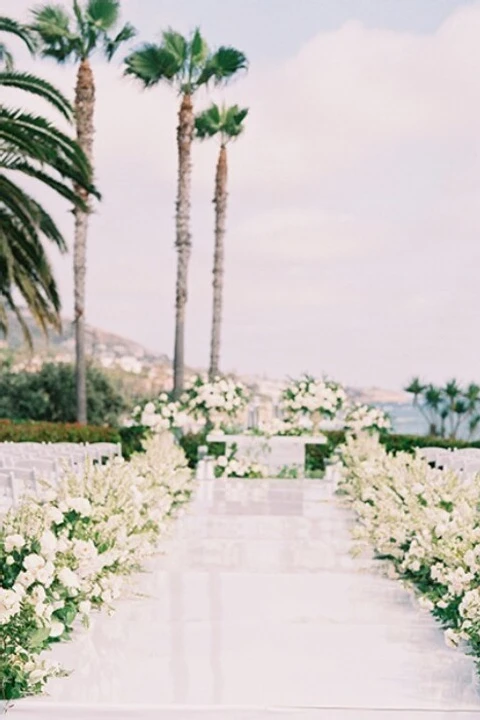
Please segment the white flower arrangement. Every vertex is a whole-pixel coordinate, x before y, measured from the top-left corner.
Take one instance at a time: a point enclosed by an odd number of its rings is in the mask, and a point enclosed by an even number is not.
[[[92,611],[111,606],[121,593],[124,576],[140,568],[146,557],[154,552],[157,542],[177,508],[189,498],[192,488],[192,477],[183,454],[170,434],[157,435],[146,441],[144,454],[134,456],[129,463],[118,458],[103,466],[90,464],[82,474],[67,473],[56,486],[44,483],[41,497],[27,497],[6,515],[0,532],[0,699],[7,700],[41,693],[49,677],[63,674],[58,666],[49,664],[43,654],[53,642],[70,639],[77,617],[87,624]]]
[[[344,389],[340,384],[325,379],[319,380],[309,375],[305,375],[299,379],[292,381],[284,390],[282,396],[282,408],[287,419],[295,420],[300,426],[303,419],[315,429],[321,419],[334,420],[347,401],[347,396]]]
[[[206,377],[199,375],[186,383],[184,391],[180,399],[181,408],[190,416],[196,419],[218,425],[223,421],[235,419],[247,406],[249,399],[249,393],[245,385],[230,378],[217,378],[211,383]]]
[[[166,430],[187,430],[192,424],[193,419],[184,411],[180,403],[171,401],[166,393],[161,393],[159,397],[152,401],[147,402],[144,406],[136,406],[132,414],[132,418],[136,423],[149,428],[155,432],[162,432]]]
[[[344,422],[346,430],[355,433],[367,431],[372,432],[387,432],[392,429],[391,422],[387,414],[378,408],[358,403],[347,408]]]
[[[235,450],[232,450],[228,456],[224,455],[217,458],[214,465],[214,473],[216,478],[238,478],[259,479],[268,477],[268,468],[260,463],[247,459],[237,459]]]
[[[470,652],[478,658],[480,654],[480,518],[478,510],[480,506],[480,485],[478,478],[466,483],[464,478],[452,471],[433,469],[423,459],[404,453],[388,454],[377,438],[360,432],[356,437],[350,436],[340,451],[343,464],[341,490],[351,501],[360,521],[354,533],[358,541],[372,545],[377,555],[389,561],[393,575],[416,588],[424,608],[431,611],[446,629],[445,641],[451,648],[470,643]]]

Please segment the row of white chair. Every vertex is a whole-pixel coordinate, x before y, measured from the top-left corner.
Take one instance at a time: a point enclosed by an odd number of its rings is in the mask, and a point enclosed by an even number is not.
[[[0,514],[4,512],[17,503],[25,492],[39,493],[39,480],[43,479],[55,483],[66,470],[83,473],[86,463],[99,462],[121,455],[121,445],[110,443],[98,443],[83,445],[71,443],[46,444],[34,443],[0,443]]]
[[[462,474],[467,479],[472,479],[478,474],[480,474],[480,448],[469,448],[449,450],[444,448],[432,447],[427,448],[422,448],[417,450],[417,455],[436,467],[442,469],[448,469]]]

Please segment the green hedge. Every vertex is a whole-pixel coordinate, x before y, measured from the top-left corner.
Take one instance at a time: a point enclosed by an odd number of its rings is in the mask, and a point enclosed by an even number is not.
[[[142,442],[146,435],[148,429],[138,426],[122,428],[91,426],[82,426],[77,424],[41,422],[17,422],[6,420],[0,420],[0,442],[69,442],[84,443],[107,442],[121,443],[124,457],[128,459],[132,454],[142,450]],[[472,447],[480,448],[480,441],[471,442],[424,436],[391,434],[383,437],[382,442],[390,452],[414,452],[415,448],[435,446],[448,449]],[[306,445],[306,469],[310,472],[322,471],[337,447],[344,442],[345,433],[340,431],[326,431],[327,442],[323,445]],[[186,454],[190,468],[196,468],[199,446],[207,445],[206,433],[187,434],[179,438],[179,442]],[[208,444],[209,454],[216,457],[225,453],[225,443]]]
[[[99,426],[84,426],[77,424],[41,422],[17,422],[6,420],[0,420],[0,442],[63,442],[86,443],[104,442],[121,443],[124,457],[128,459],[134,452],[142,451],[142,441],[146,433],[146,429],[142,427],[118,428]]]
[[[121,442],[120,431],[111,427],[83,426],[78,424],[41,422],[17,422],[6,420],[0,420],[0,442],[66,442],[83,443],[106,442]]]

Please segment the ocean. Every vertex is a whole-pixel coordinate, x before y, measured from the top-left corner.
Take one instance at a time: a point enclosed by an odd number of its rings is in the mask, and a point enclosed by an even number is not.
[[[403,404],[397,403],[380,403],[375,404],[390,416],[394,433],[405,434],[426,435],[428,430],[426,422],[418,410],[411,404],[407,403]]]

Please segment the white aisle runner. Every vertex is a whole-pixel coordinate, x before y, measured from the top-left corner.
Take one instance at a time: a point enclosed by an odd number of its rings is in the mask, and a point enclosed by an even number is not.
[[[350,514],[336,505],[330,484],[323,481],[218,481],[203,482],[188,513],[178,524],[174,537],[165,545],[166,555],[156,557],[152,573],[135,578],[134,590],[148,597],[123,600],[113,616],[96,616],[91,632],[57,648],[54,655],[75,672],[70,678],[52,682],[49,698],[18,703],[11,714],[12,720],[124,720],[256,720],[272,718],[296,720],[480,720],[480,693],[471,660],[445,647],[441,632],[432,620],[397,583],[380,576],[369,562],[350,559]]]

